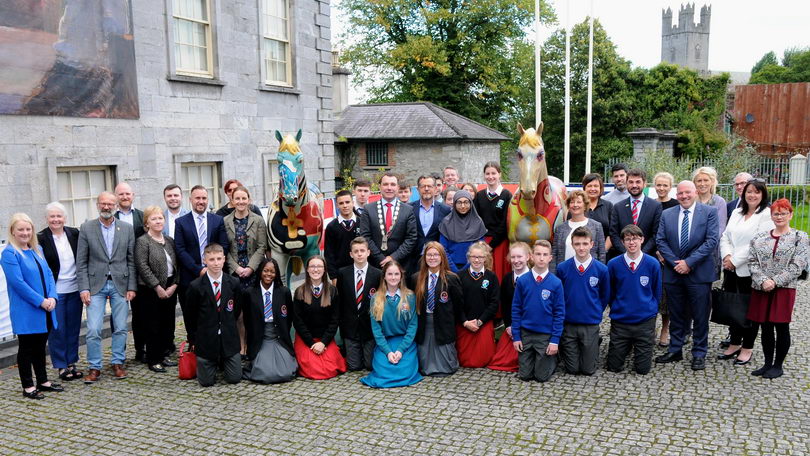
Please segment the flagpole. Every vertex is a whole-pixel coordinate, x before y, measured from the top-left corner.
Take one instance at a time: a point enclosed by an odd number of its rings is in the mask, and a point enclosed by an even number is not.
[[[535,42],[535,92],[536,96],[535,105],[535,126],[538,126],[542,120],[541,109],[542,105],[541,88],[541,44],[540,4],[540,0],[535,0],[535,29],[536,33]]]
[[[570,0],[566,0],[565,31],[565,109],[564,136],[564,183],[567,184],[570,182],[570,32],[569,28],[570,14]]]
[[[588,69],[587,104],[587,117],[586,140],[585,174],[591,173],[592,141],[592,106],[593,84],[593,45],[594,0],[590,0],[589,29],[589,46]]]

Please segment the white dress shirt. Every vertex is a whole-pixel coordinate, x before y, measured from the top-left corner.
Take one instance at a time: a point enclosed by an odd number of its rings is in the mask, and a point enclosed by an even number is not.
[[[269,292],[271,297],[271,304],[272,302],[272,296],[274,287],[274,283],[271,283],[270,288],[265,289],[260,280],[259,286],[260,285],[262,301],[262,311],[264,314],[264,304],[266,300],[266,293]],[[269,318],[265,318],[264,322],[273,322],[273,315],[271,311]]]
[[[79,291],[78,288],[76,264],[74,255],[66,233],[64,231],[62,236],[52,235],[60,263],[59,276],[56,282],[56,290],[58,294],[64,294]]]

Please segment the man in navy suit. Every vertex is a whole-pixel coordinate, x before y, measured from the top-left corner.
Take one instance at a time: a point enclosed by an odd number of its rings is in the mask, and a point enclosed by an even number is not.
[[[656,363],[668,363],[683,360],[682,348],[691,324],[693,343],[691,368],[695,371],[705,369],[705,358],[708,348],[709,317],[711,304],[711,286],[715,276],[715,265],[714,252],[718,242],[718,222],[716,210],[696,201],[696,186],[690,181],[683,181],[677,185],[677,198],[680,204],[663,212],[657,235],[657,247],[664,259],[663,275],[669,311],[671,337],[668,352],[656,358]]]
[[[424,247],[427,242],[434,241],[438,242],[440,234],[438,228],[441,221],[451,212],[451,208],[447,205],[436,201],[434,195],[436,186],[434,177],[422,175],[418,178],[417,187],[420,195],[420,199],[410,203],[416,216],[417,238],[417,242],[413,252],[413,256],[412,260],[408,266],[408,275],[415,273],[418,266],[418,257],[422,255]]]
[[[187,329],[189,325],[186,303],[186,292],[190,283],[195,279],[206,274],[208,270],[203,263],[203,251],[208,244],[220,244],[225,252],[229,252],[229,242],[222,218],[208,211],[208,194],[206,188],[200,185],[196,185],[191,189],[190,200],[192,211],[176,220],[175,225],[175,245],[179,266],[180,280],[178,290],[179,299]]]
[[[747,182],[754,178],[752,175],[746,172],[740,172],[735,176],[733,181],[734,189],[738,197],[734,199],[727,203],[727,219],[731,217],[732,212],[740,205],[741,197],[743,197],[742,192]]]
[[[644,193],[646,186],[646,173],[640,169],[631,169],[627,174],[627,187],[630,197],[614,205],[610,226],[610,236],[612,244],[610,259],[626,252],[620,232],[628,225],[635,224],[643,231],[644,241],[641,251],[655,257],[657,251],[655,238],[658,230],[662,209],[661,203],[653,199],[646,197]]]

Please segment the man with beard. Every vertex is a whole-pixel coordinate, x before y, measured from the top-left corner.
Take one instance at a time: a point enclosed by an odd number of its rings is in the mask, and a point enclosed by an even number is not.
[[[626,188],[627,170],[626,164],[620,163],[615,165],[611,169],[611,180],[614,185],[614,190],[605,195],[601,197],[615,205],[626,199],[630,195]]]
[[[636,225],[642,230],[644,239],[642,247],[642,252],[652,256],[656,255],[656,243],[655,239],[662,211],[662,205],[657,201],[644,195],[644,191],[646,187],[646,173],[640,169],[633,169],[628,172],[626,177],[627,187],[630,197],[614,204],[610,227],[610,235],[612,243],[610,259],[626,252],[620,232],[628,225]]]
[[[163,234],[175,238],[175,226],[176,220],[190,212],[189,210],[182,207],[182,191],[180,186],[176,184],[170,184],[164,188],[164,199],[167,209],[164,213],[165,224],[164,227]]]

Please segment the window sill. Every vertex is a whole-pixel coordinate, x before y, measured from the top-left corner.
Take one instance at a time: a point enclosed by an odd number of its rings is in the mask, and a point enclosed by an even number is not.
[[[302,93],[301,90],[292,87],[278,86],[269,85],[263,84],[258,85],[258,91],[270,92],[283,93],[295,95],[299,95]]]
[[[167,80],[174,82],[192,83],[199,84],[215,86],[221,87],[226,85],[226,83],[220,79],[212,78],[199,77],[171,74],[167,76]]]

